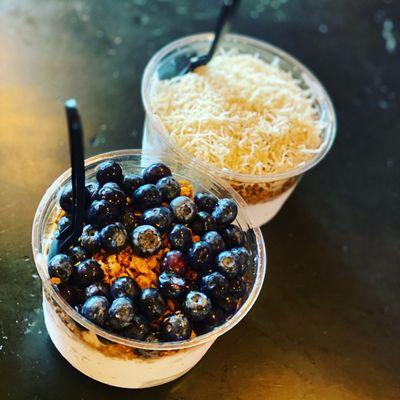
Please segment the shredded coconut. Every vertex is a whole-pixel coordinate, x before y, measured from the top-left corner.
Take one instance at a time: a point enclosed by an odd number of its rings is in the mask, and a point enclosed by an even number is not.
[[[311,92],[301,87],[299,82],[279,67],[279,63],[267,64],[256,55],[240,54],[236,51],[218,53],[209,64],[183,76],[155,82],[153,86],[151,100],[153,108],[176,143],[195,157],[223,169],[246,174],[261,175],[288,171],[306,162],[318,153],[321,142],[321,132],[323,127],[319,121]]]

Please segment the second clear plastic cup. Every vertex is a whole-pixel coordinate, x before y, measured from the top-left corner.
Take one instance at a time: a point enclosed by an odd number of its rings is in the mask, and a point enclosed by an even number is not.
[[[236,49],[241,53],[256,54],[267,63],[278,62],[280,67],[298,80],[303,88],[312,92],[316,100],[315,105],[320,122],[324,128],[322,134],[322,141],[319,153],[307,162],[287,172],[264,175],[250,175],[220,169],[197,159],[197,163],[224,180],[241,195],[248,204],[246,210],[251,219],[253,226],[261,226],[275,216],[295,188],[303,174],[322,160],[329,150],[333,143],[336,131],[336,119],[332,103],[327,93],[319,81],[305,66],[285,52],[265,42],[237,34],[229,34],[224,36],[221,45],[225,50]],[[152,57],[145,69],[142,82],[142,98],[146,113],[142,147],[146,151],[161,151],[173,153],[190,160],[194,157],[176,144],[171,138],[159,117],[154,113],[151,100],[154,86],[158,79],[160,69],[174,68],[182,56],[191,56],[195,54],[206,54],[214,35],[206,33],[186,37],[173,42],[163,48]]]

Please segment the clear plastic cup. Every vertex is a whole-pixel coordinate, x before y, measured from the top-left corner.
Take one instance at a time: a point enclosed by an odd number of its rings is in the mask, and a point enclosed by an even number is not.
[[[122,150],[103,154],[86,160],[85,165],[87,182],[94,179],[96,166],[103,161],[111,158],[119,162],[126,172],[139,172],[151,162],[162,161],[169,165],[176,177],[190,181],[196,190],[206,190],[220,197],[231,197],[240,205],[237,222],[246,233],[247,244],[253,255],[253,263],[247,274],[248,292],[238,311],[222,325],[207,334],[179,342],[168,342],[152,343],[128,339],[108,332],[86,320],[62,298],[59,292],[50,282],[47,267],[47,262],[51,233],[55,228],[54,220],[59,210],[58,203],[60,188],[70,181],[70,169],[54,181],[41,200],[34,219],[32,235],[32,246],[36,266],[42,281],[43,293],[43,306],[45,322],[50,338],[63,357],[81,372],[94,379],[110,385],[127,388],[141,388],[159,385],[175,379],[186,373],[200,360],[217,338],[234,327],[249,311],[257,298],[262,286],[266,270],[266,253],[260,229],[251,227],[251,223],[244,209],[246,204],[228,185],[212,176],[194,162],[189,162],[173,155],[159,154],[142,154],[140,150]]]
[[[265,42],[241,35],[235,34],[228,34],[223,37],[221,46],[227,50],[234,48],[242,53],[255,54],[268,63],[279,61],[279,65],[283,70],[291,73],[293,77],[297,79],[302,87],[311,91],[316,99],[315,106],[320,121],[324,127],[320,152],[308,161],[287,172],[262,175],[252,175],[223,170],[201,160],[195,160],[198,164],[208,169],[213,175],[218,176],[231,185],[244,199],[248,204],[246,209],[254,226],[261,226],[275,216],[293,191],[303,174],[322,160],[332,146],[336,131],[336,119],[334,109],[329,96],[319,81],[307,68],[294,58],[285,52]],[[142,98],[146,114],[143,136],[142,148],[146,151],[159,151],[175,153],[190,160],[194,157],[174,142],[159,117],[154,113],[151,102],[151,96],[154,84],[158,79],[158,73],[160,69],[174,68],[182,55],[204,54],[208,50],[213,37],[212,33],[205,33],[190,36],[174,41],[156,53],[150,60],[145,69],[142,81]]]

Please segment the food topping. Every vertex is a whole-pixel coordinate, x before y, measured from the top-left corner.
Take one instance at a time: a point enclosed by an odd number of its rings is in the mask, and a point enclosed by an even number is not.
[[[218,53],[208,64],[184,75],[167,80],[155,81],[151,94],[151,103],[155,113],[161,120],[172,139],[181,147],[198,159],[213,165],[220,169],[252,175],[263,175],[288,171],[306,162],[320,151],[322,126],[318,118],[315,99],[310,91],[302,87],[299,81],[280,67],[278,62],[266,63],[258,55],[242,54],[232,50]]]
[[[91,193],[87,197],[87,216],[81,237],[63,254],[57,254],[47,262],[50,280],[58,289],[61,296],[85,318],[111,332],[133,339],[147,341],[170,341],[183,340],[208,332],[226,321],[236,310],[247,290],[246,280],[243,276],[250,263],[250,254],[246,248],[246,236],[239,226],[234,223],[238,211],[236,203],[230,199],[219,199],[209,193],[194,193],[190,182],[174,179],[171,170],[162,163],[153,164],[146,168],[141,176],[132,174],[124,175],[122,167],[112,159],[99,165],[96,174],[97,182],[89,183]],[[64,210],[58,213],[54,225],[59,224],[54,234],[71,222],[69,202],[70,198],[69,189],[62,188],[59,206]]]

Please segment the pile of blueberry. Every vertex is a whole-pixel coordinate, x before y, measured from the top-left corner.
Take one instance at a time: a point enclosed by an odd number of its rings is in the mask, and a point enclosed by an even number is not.
[[[49,260],[48,271],[63,297],[87,319],[112,332],[130,338],[147,341],[175,341],[190,338],[193,330],[199,336],[222,324],[237,310],[239,301],[246,293],[246,282],[243,276],[251,261],[250,252],[244,247],[245,235],[239,226],[233,224],[238,212],[236,203],[230,199],[217,199],[213,194],[197,192],[193,199],[181,195],[181,184],[172,177],[171,170],[162,163],[152,164],[143,171],[142,175],[124,174],[120,165],[111,159],[98,166],[96,174],[97,182],[86,185],[86,223],[79,241],[64,254],[58,254]],[[129,245],[135,254],[141,257],[148,257],[159,252],[167,242],[168,249],[161,261],[158,287],[141,290],[133,278],[121,276],[110,285],[103,281],[104,272],[92,256],[102,250],[109,253],[118,253]],[[59,202],[66,215],[58,221],[58,232],[71,223],[72,195],[71,187],[66,186],[62,192]],[[193,242],[193,235],[201,237],[201,241]],[[174,303],[173,312],[168,307],[169,300]]]

